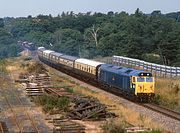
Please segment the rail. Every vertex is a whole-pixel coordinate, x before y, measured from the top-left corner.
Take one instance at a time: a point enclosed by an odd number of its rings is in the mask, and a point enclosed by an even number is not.
[[[142,106],[143,106],[157,112],[167,116],[169,117],[177,120],[180,121],[180,113],[178,112],[176,112],[172,110],[159,106],[155,104],[142,104]]]

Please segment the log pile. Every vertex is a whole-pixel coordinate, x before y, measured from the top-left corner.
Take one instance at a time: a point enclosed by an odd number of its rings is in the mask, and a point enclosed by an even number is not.
[[[25,88],[26,92],[26,95],[29,96],[39,96],[43,95],[44,91],[45,90],[37,85],[39,84],[33,83],[27,83],[26,86],[26,90]]]
[[[45,88],[52,87],[51,82],[51,77],[47,74],[37,74],[39,75],[31,76],[29,77],[30,81],[34,83],[37,83],[39,87]]]
[[[111,113],[107,111],[107,106],[103,104],[100,103],[98,99],[91,97],[83,97],[77,96],[72,99],[72,102],[75,104],[72,110],[69,115],[71,118],[81,120],[96,119],[96,120],[98,119],[99,120],[100,119],[112,117],[116,117],[114,113]]]

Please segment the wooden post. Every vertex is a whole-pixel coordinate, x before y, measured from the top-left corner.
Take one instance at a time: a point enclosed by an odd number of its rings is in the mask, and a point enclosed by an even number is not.
[[[166,79],[167,71],[166,69],[167,69],[165,65],[165,77]]]
[[[178,75],[178,68],[176,66],[176,78]]]

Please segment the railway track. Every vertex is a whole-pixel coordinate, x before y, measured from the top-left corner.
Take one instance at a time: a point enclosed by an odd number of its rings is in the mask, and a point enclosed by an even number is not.
[[[162,114],[174,119],[178,120],[179,122],[180,120],[180,113],[174,111],[163,107],[159,106],[155,104],[150,103],[152,104],[146,103],[148,104],[139,104],[147,108]]]
[[[15,127],[16,132],[22,133],[25,132],[38,133],[40,132],[36,126],[35,122],[33,118],[27,111],[27,109],[23,103],[17,92],[16,91],[18,90],[13,89],[13,86],[11,84],[12,82],[10,78],[10,77],[5,76],[6,80],[10,81],[11,83],[9,84],[10,86],[8,88],[4,88],[2,87],[0,91],[1,97],[4,99],[5,103],[4,108],[9,109],[12,114],[12,121],[16,128]],[[4,130],[2,125],[1,123],[0,127],[2,131]],[[20,107],[21,109],[21,111],[17,110],[16,107]]]
[[[3,133],[9,133],[9,131],[8,130],[5,122],[0,121],[0,132]]]

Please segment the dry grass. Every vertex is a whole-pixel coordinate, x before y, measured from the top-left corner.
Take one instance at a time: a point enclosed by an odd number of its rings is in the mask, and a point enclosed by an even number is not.
[[[8,73],[10,73],[15,80],[19,78],[20,75],[25,75],[32,74],[41,73],[46,71],[42,65],[42,64],[39,63],[33,60],[27,60],[27,57],[19,57],[15,58],[11,58],[7,60],[6,61],[6,69]]]
[[[180,112],[180,79],[178,78],[157,78],[156,81],[156,87],[155,92],[157,96],[156,97],[156,102],[157,102],[162,105],[174,109],[179,112]]]

